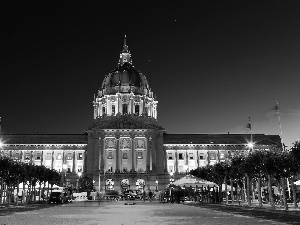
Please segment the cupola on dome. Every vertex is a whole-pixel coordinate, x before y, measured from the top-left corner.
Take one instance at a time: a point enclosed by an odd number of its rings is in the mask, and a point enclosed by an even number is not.
[[[120,58],[118,64],[115,69],[114,69],[107,75],[105,77],[102,84],[100,92],[104,95],[108,95],[118,93],[131,93],[143,95],[148,95],[150,90],[149,87],[148,82],[145,76],[138,70],[132,65],[131,55],[126,44],[126,40],[125,38],[123,49],[120,55]]]

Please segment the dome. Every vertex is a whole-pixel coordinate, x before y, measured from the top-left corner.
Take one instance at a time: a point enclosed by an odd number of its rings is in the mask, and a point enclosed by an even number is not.
[[[121,52],[119,62],[116,68],[111,71],[104,79],[101,88],[100,92],[105,95],[109,95],[117,93],[129,93],[133,92],[135,94],[147,95],[149,92],[149,86],[146,77],[138,70],[132,65],[131,55],[126,44],[126,38],[124,41],[123,51]]]

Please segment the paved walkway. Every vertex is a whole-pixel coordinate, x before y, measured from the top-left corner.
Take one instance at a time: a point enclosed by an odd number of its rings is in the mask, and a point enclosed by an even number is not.
[[[294,211],[272,210],[267,208],[261,209],[254,207],[220,205],[199,203],[174,204],[154,202],[133,201],[127,202],[122,201],[116,202],[105,202],[90,201],[86,202],[75,202],[68,204],[60,205],[50,204],[32,204],[25,206],[21,206],[14,208],[0,208],[0,225],[21,225],[26,224],[30,225],[45,224],[71,224],[90,225],[94,224],[117,225],[129,225],[136,224],[151,225],[155,224],[160,225],[185,225],[198,224],[205,225],[220,224],[224,225],[241,224],[260,224],[264,225],[275,224],[300,224],[300,215],[299,211]],[[127,205],[124,203],[133,203],[137,203],[134,205]]]

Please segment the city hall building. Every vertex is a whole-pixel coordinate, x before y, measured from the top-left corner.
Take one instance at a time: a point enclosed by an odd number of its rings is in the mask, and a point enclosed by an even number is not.
[[[101,86],[93,100],[93,123],[89,126],[84,134],[9,134],[1,133],[1,144],[0,148],[1,154],[30,163],[41,165],[54,169],[62,173],[61,185],[71,186],[75,187],[80,175],[84,174],[93,179],[96,191],[113,190],[121,191],[128,190],[164,190],[166,185],[169,184],[171,173],[176,180],[186,175],[190,170],[225,160],[235,154],[249,151],[250,134],[168,134],[164,128],[157,123],[158,103],[145,76],[133,66],[128,46],[125,41],[117,66],[109,74],[105,76]],[[270,149],[281,148],[281,138],[277,135],[252,134],[252,140],[255,149]]]

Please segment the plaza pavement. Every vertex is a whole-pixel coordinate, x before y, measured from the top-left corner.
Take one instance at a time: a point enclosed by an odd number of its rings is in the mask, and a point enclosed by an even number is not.
[[[68,204],[61,205],[47,204],[32,204],[24,206],[0,208],[0,225],[27,225],[57,224],[62,225],[67,224],[94,225],[130,225],[134,224],[149,225],[184,225],[199,224],[203,225],[220,224],[236,225],[245,224],[265,225],[274,224],[300,224],[300,210],[291,210],[287,212],[282,210],[273,210],[266,208],[249,207],[233,205],[234,206],[224,205],[198,203],[172,204],[167,203],[135,201],[115,201],[109,202],[89,201],[87,202],[75,202]],[[135,205],[127,205],[124,203],[135,203]]]

